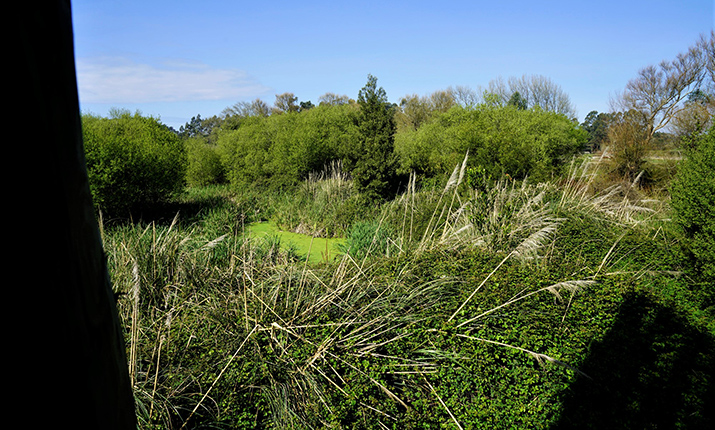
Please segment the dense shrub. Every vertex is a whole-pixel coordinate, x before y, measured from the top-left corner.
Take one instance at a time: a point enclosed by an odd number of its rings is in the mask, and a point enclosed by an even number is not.
[[[470,158],[470,166],[481,166],[490,176],[497,177],[504,173],[518,179],[529,177],[535,180],[547,179],[559,172],[567,161],[582,148],[588,138],[588,134],[565,116],[537,109],[521,110],[512,106],[500,107],[481,105],[471,109],[457,106],[414,131],[406,131],[396,136],[395,145],[403,171],[415,171],[426,176],[434,176],[448,172],[463,159],[468,151]]]
[[[622,114],[616,114],[611,121],[608,131],[608,137],[607,139],[609,152],[612,156],[611,161],[613,172],[618,178],[622,178],[633,181],[638,174],[642,171],[645,160],[645,156],[651,140],[648,133],[648,126],[646,118],[639,112],[633,110]]]
[[[627,221],[599,196],[591,197],[541,184],[495,181],[475,171],[467,182],[469,193],[457,194],[458,184],[441,189],[418,189],[391,203],[387,216],[380,211],[355,217],[360,201],[346,178],[333,169],[306,181],[298,192],[272,193],[249,188],[208,209],[193,225],[140,226],[107,229],[106,249],[117,293],[128,349],[141,428],[405,428],[602,428],[712,428],[714,341],[703,311],[695,311],[687,278],[676,274],[679,268],[669,224],[651,219]],[[242,235],[247,222],[295,212],[303,223],[321,216],[336,220],[342,211],[353,214],[346,244],[350,257],[317,264],[301,260],[275,236],[258,239]],[[505,258],[506,252],[523,239],[533,226],[545,233],[537,259]],[[442,232],[463,234],[457,247]],[[474,234],[468,234],[457,214],[471,223]],[[422,240],[424,230],[436,240]]]
[[[184,185],[186,166],[186,157],[183,143],[177,135],[156,119],[135,114],[123,113],[111,118],[103,118],[90,115],[83,115],[83,136],[90,187],[95,204],[101,210],[111,214],[124,215],[129,211],[150,203],[164,200],[175,192],[181,191]]]
[[[675,210],[675,219],[683,229],[686,237],[686,251],[698,280],[702,281],[705,289],[704,293],[708,296],[711,304],[715,301],[715,148],[715,127],[713,127],[700,140],[684,161],[672,186],[672,204]]]
[[[312,172],[320,171],[332,161],[344,159],[344,151],[353,146],[358,136],[354,118],[355,114],[354,106],[332,106],[324,105],[302,112],[294,112],[264,117],[248,117],[236,130],[225,130],[219,134],[218,141],[229,181],[237,188],[249,186],[269,187],[275,189],[279,189],[296,185]]]
[[[187,175],[187,184],[190,186],[201,186],[219,184],[225,182],[225,170],[221,161],[221,157],[217,145],[206,142],[205,139],[195,137],[187,139],[185,144],[188,158]]]

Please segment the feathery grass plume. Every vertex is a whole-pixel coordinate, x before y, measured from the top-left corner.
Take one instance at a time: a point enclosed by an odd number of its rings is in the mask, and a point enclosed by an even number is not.
[[[376,388],[395,403],[407,407],[397,393],[355,363],[361,357],[372,358],[382,348],[409,335],[409,327],[420,322],[421,314],[444,296],[444,287],[450,284],[445,280],[409,287],[395,281],[384,282],[374,276],[372,265],[357,261],[347,254],[328,273],[328,279],[305,264],[299,274],[292,265],[258,264],[252,260],[257,254],[248,252],[243,262],[244,294],[226,299],[232,302],[221,307],[236,308],[235,315],[244,315],[259,327],[247,344],[261,350],[270,345],[270,359],[258,355],[249,359],[271,362],[268,381],[254,383],[275,415],[278,426],[292,422],[299,426],[326,426],[321,417],[330,416],[333,395],[352,396],[349,379],[344,372],[356,375]],[[404,362],[398,357],[383,356],[381,360],[388,360],[396,378],[403,374]],[[389,408],[383,410],[355,399],[366,411],[390,417]],[[430,371],[429,365],[416,362],[412,366]],[[202,307],[215,300],[207,296]],[[316,323],[328,317],[330,323]]]
[[[132,291],[131,326],[129,342],[130,347],[129,364],[129,368],[130,380],[133,386],[136,378],[137,346],[139,342],[139,311],[140,289],[141,285],[140,282],[138,266],[135,261],[132,272],[134,281]]]
[[[418,252],[428,249],[435,242],[433,240],[440,222],[443,221],[443,218],[447,210],[446,206],[442,205],[444,196],[449,187],[454,177],[455,179],[456,168],[449,180],[443,191],[440,195],[437,204],[424,232],[421,240],[417,248]],[[441,213],[437,216],[438,211]]]
[[[344,172],[340,161],[334,161],[321,171],[309,173],[307,178],[301,182],[297,189],[288,192],[284,192],[273,198],[270,219],[283,229],[317,237],[335,237],[343,234],[352,221],[352,214],[366,208],[357,208],[356,201],[358,196],[354,188],[352,179],[348,173]]]
[[[594,186],[595,178],[603,174],[598,171],[604,166],[605,151],[598,159],[587,157],[578,166],[573,160],[569,169],[568,178],[561,186],[561,198],[558,206],[559,210],[574,210],[603,218],[612,222],[627,225],[633,225],[658,214],[659,210],[650,206],[660,203],[656,200],[644,198],[638,188],[638,183],[644,172],[640,172],[631,182],[618,182],[599,190]]]
[[[421,240],[417,248],[418,252],[424,251],[433,247],[436,242],[435,238],[439,229],[442,229],[442,236],[444,236],[445,229],[449,229],[448,224],[448,220],[452,212],[455,200],[459,200],[458,194],[459,186],[462,182],[466,168],[468,157],[468,152],[460,165],[456,165],[439,197],[437,204],[424,232]],[[444,198],[451,189],[453,192],[451,201],[449,205],[443,204]]]
[[[433,394],[438,400],[442,406],[448,413],[450,417],[457,427],[458,429],[462,430],[463,428],[462,426],[451,411],[447,406],[442,399],[438,394],[434,388],[429,382],[426,377],[422,375],[425,382],[428,386]]]
[[[515,258],[525,261],[538,259],[540,250],[548,244],[562,219],[554,217],[550,203],[545,197],[549,184],[530,185],[525,181],[519,185],[503,177],[491,188],[484,191],[470,190],[471,195],[464,204],[449,214],[451,222],[446,225],[440,239],[436,244],[453,248],[470,247],[476,246],[492,252],[512,253]]]
[[[241,409],[250,415],[250,425],[282,428],[339,427],[340,411],[351,404],[350,414],[370,422],[394,420],[410,406],[402,386],[418,386],[423,394],[436,396],[432,403],[439,409],[439,401],[456,426],[458,421],[431,385],[420,382],[419,376],[437,372],[442,365],[460,357],[460,351],[441,351],[430,343],[438,329],[426,328],[422,323],[434,324],[436,308],[443,313],[445,304],[461,304],[451,315],[455,330],[445,335],[465,338],[478,320],[544,291],[562,299],[594,283],[593,279],[557,282],[543,288],[525,289],[521,294],[476,315],[463,312],[491,277],[512,258],[524,261],[539,260],[561,222],[551,210],[560,196],[566,211],[578,206],[570,202],[580,199],[587,209],[592,196],[572,191],[566,198],[557,194],[552,184],[533,185],[501,179],[490,190],[456,190],[463,179],[466,157],[442,190],[419,190],[414,175],[406,193],[391,206],[399,222],[379,220],[402,231],[403,243],[414,241],[423,251],[477,247],[500,253],[504,258],[462,303],[455,300],[466,292],[459,279],[414,280],[410,271],[424,254],[405,252],[387,262],[380,259],[364,259],[348,254],[330,264],[315,266],[291,259],[272,242],[248,238],[235,229],[183,230],[177,225],[116,229],[106,240],[116,282],[124,292],[141,283],[141,304],[134,305],[128,296],[119,300],[123,323],[137,324],[126,331],[131,341],[135,394],[145,427],[179,428],[201,425]],[[561,364],[557,358],[511,345],[500,345],[529,353],[539,361]],[[151,305],[144,303],[146,290],[157,294]],[[604,258],[603,266],[611,264],[615,250]],[[329,193],[313,183],[315,194]],[[570,180],[576,187],[580,175],[573,174]],[[474,340],[500,344],[493,340],[470,337]],[[412,349],[415,338],[421,345]]]

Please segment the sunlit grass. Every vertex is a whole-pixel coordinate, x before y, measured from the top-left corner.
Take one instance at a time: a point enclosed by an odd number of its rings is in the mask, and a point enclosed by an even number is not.
[[[558,348],[548,344],[549,335],[533,344],[515,342],[507,325],[490,332],[490,323],[505,324],[504,312],[541,315],[546,309],[530,309],[525,304],[550,293],[554,298],[539,304],[562,308],[561,323],[584,291],[595,289],[609,276],[643,276],[641,268],[627,267],[619,244],[624,234],[635,226],[646,229],[659,209],[656,205],[643,212],[636,199],[615,192],[595,193],[590,189],[590,170],[576,165],[563,183],[533,184],[497,180],[481,191],[462,189],[465,161],[455,169],[444,190],[418,190],[413,183],[406,193],[383,207],[381,218],[371,221],[389,231],[389,252],[340,253],[346,239],[319,237],[282,230],[273,222],[248,223],[245,210],[256,210],[223,187],[192,191],[193,199],[222,202],[199,213],[197,222],[181,226],[180,213],[170,225],[128,226],[105,232],[105,244],[126,335],[131,374],[142,428],[177,428],[223,421],[249,428],[312,428],[336,427],[350,417],[372,423],[364,427],[399,426],[400,417],[412,413],[411,400],[447,414],[444,423],[469,428],[448,390],[452,381],[441,381],[434,375],[471,364],[472,343],[480,343],[531,356],[539,363],[557,363],[566,372],[578,373],[577,364],[563,358]],[[601,254],[588,256],[599,268],[590,274],[581,267],[550,268],[563,216],[611,220],[602,224],[618,239],[597,248]],[[320,198],[326,193],[319,180],[311,178],[308,184]],[[484,264],[461,268],[484,255]],[[564,257],[561,264],[582,261]]]
[[[318,237],[281,230],[272,222],[260,222],[248,225],[246,229],[248,233],[249,237],[258,238],[269,236],[275,236],[279,238],[282,246],[286,249],[291,249],[303,258],[307,258],[310,263],[319,263],[329,261],[333,261],[340,255],[339,248],[340,245],[346,241],[342,238],[332,238]]]

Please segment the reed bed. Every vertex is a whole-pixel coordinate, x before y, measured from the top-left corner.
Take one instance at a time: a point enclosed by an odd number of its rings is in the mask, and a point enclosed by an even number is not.
[[[518,294],[476,311],[478,294],[504,266],[538,264],[553,248],[554,239],[564,219],[556,213],[575,211],[607,217],[618,223],[636,222],[637,214],[646,213],[629,198],[616,199],[612,189],[598,196],[588,192],[590,163],[574,167],[564,185],[536,184],[500,179],[482,191],[463,188],[467,156],[441,190],[419,190],[413,177],[405,194],[387,205],[376,224],[390,226],[390,251],[347,252],[333,263],[314,265],[282,249],[277,241],[248,239],[237,220],[181,227],[176,219],[168,226],[151,225],[117,228],[103,238],[125,331],[130,371],[142,428],[192,428],[199,423],[227,422],[248,428],[333,428],[349,420],[373,423],[364,427],[393,428],[410,408],[415,391],[428,395],[458,428],[461,422],[427,377],[454,363],[451,352],[440,349],[433,337],[490,343],[525,353],[539,361],[571,366],[554,355],[472,334],[490,317],[542,294],[552,294],[558,301],[568,294],[569,304],[582,289],[595,287],[600,278],[558,279],[545,285],[524,285]],[[426,279],[416,274],[425,255],[453,256],[474,250],[499,257],[477,282],[448,276]],[[350,191],[349,181],[335,165],[329,175],[310,178],[303,187],[314,199],[332,202]],[[610,251],[603,258],[602,267],[611,261]]]

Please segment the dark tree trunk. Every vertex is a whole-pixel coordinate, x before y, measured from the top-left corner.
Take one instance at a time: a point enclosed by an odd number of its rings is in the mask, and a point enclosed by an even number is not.
[[[11,272],[20,275],[5,285],[10,292],[4,299],[7,315],[14,315],[6,327],[9,339],[19,335],[17,342],[6,340],[5,355],[12,362],[5,368],[14,384],[8,384],[6,392],[12,398],[5,424],[34,428],[51,428],[136,429],[134,401],[129,380],[123,339],[109,278],[98,226],[93,210],[84,157],[75,68],[71,6],[69,0],[41,2],[22,2],[6,10],[12,31],[6,41],[5,64],[10,71],[6,77],[12,98],[5,103],[14,113],[5,155],[6,169],[14,166],[13,182],[5,183],[20,195],[6,195],[5,213],[7,225],[18,238],[9,260]],[[14,408],[28,408],[24,414]]]

